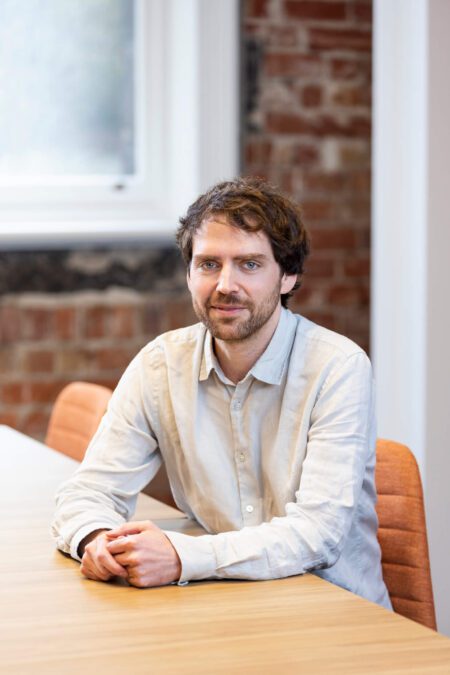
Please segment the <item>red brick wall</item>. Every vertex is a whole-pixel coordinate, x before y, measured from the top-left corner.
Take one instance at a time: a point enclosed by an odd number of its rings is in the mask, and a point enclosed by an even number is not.
[[[303,205],[304,219],[312,234],[312,255],[306,270],[304,285],[292,307],[324,325],[352,338],[368,350],[369,346],[370,248],[371,60],[371,1],[367,0],[246,0],[242,5],[248,67],[256,81],[247,95],[246,133],[244,139],[244,167],[246,173],[261,175],[280,186]]]
[[[75,380],[84,380],[114,387],[127,364],[144,344],[161,333],[195,321],[188,296],[137,293],[133,291],[110,290],[103,292],[78,292],[62,295],[28,294],[5,297],[0,304],[0,423],[7,424],[39,439],[44,437],[52,405],[59,391],[68,383]]]
[[[243,173],[263,175],[303,203],[305,220],[312,233],[313,254],[308,265],[304,285],[291,307],[311,318],[354,339],[367,349],[369,332],[370,185],[371,3],[364,0],[250,0],[243,1],[242,34],[246,77],[243,82],[244,113],[243,122]],[[194,322],[189,297],[163,280],[148,292],[108,290],[87,293],[76,288],[70,293],[12,293],[0,299],[0,423],[7,423],[39,439],[44,436],[50,410],[57,393],[67,382],[82,379],[114,386],[130,359],[145,343],[161,332]],[[159,266],[157,276],[174,275],[173,264]],[[38,278],[46,271],[38,265]],[[158,288],[173,288],[161,293]],[[0,262],[8,268],[5,257]]]

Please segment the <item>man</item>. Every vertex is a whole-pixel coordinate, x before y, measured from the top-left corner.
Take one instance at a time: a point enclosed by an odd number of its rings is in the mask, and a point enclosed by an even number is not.
[[[76,475],[61,487],[57,496],[57,512],[53,527],[58,547],[81,561],[81,571],[87,578],[105,581],[118,574],[139,587],[210,578],[269,579],[315,571],[318,575],[384,606],[391,607],[382,576],[376,530],[374,473],[375,439],[371,369],[365,353],[351,341],[286,310],[287,299],[298,286],[310,244],[297,206],[259,179],[238,179],[217,185],[192,204],[178,229],[177,240],[187,265],[187,282],[200,324],[164,334],[146,346],[130,364],[113,395],[108,410]],[[197,538],[161,530],[149,522],[127,522],[134,511],[137,495],[155,474],[164,460],[174,496],[180,508],[199,522],[209,534]]]

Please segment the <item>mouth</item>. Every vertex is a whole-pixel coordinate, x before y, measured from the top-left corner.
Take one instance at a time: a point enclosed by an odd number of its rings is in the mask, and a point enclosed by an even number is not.
[[[211,305],[210,309],[216,312],[225,316],[232,316],[237,314],[245,310],[246,308],[242,306],[222,305]]]

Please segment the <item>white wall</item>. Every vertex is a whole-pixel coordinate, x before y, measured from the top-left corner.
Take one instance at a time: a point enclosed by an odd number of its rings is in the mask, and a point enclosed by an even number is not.
[[[450,551],[450,529],[447,524],[450,514],[450,351],[447,342],[450,331],[450,219],[448,215],[450,191],[450,41],[447,36],[450,26],[450,2],[445,0],[374,0],[374,127],[373,150],[373,270],[372,345],[378,396],[379,435],[409,444],[418,459],[424,484],[433,581],[439,630],[450,635],[450,576],[447,568]]]

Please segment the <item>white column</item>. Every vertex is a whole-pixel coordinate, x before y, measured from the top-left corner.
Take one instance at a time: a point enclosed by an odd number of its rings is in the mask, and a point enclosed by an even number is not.
[[[435,600],[440,631],[450,635],[450,577],[446,568],[450,549],[447,521],[450,515],[450,351],[446,343],[450,330],[450,219],[448,215],[450,191],[450,137],[448,129],[450,117],[450,41],[447,35],[450,25],[450,1],[442,0],[374,0],[374,125],[373,148],[373,259],[372,352],[377,382],[379,436],[403,442],[410,446],[418,460],[424,485]]]

